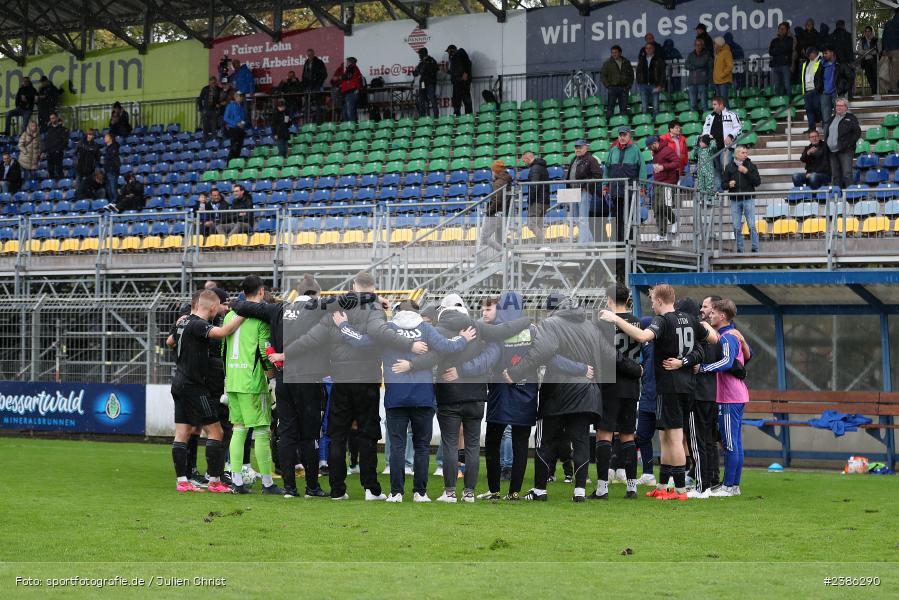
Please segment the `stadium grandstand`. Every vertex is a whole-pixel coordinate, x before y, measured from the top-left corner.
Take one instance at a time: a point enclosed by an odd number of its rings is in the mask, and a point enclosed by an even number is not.
[[[22,436],[98,437],[139,443],[177,438],[171,386],[181,350],[179,319],[199,305],[203,288],[243,302],[256,293],[247,276],[259,276],[274,303],[312,296],[341,299],[359,288],[359,272],[370,273],[382,302],[400,313],[455,298],[472,315],[514,291],[540,329],[561,296],[601,324],[609,307],[627,307],[637,319],[654,316],[668,286],[734,322],[752,359],[742,374],[748,394],[740,437],[748,465],[832,470],[858,455],[890,473],[896,466],[899,359],[899,6],[888,0],[823,2],[778,0],[444,1],[383,0],[379,2],[86,0],[78,3],[11,3],[0,17],[0,294],[0,398],[89,395],[93,404],[77,417],[55,419],[0,404],[2,437],[27,449]],[[785,562],[847,559],[797,551],[777,555]],[[646,342],[619,323],[617,344]],[[640,560],[668,560],[663,539]],[[170,483],[168,456],[163,451],[155,480]],[[813,472],[804,493],[835,485]],[[677,467],[657,458],[683,497]],[[556,560],[517,548],[524,562]],[[590,453],[605,452],[598,422]],[[617,283],[630,295],[626,303],[609,296]],[[132,553],[137,561],[165,560],[165,555]],[[635,437],[616,435],[615,455]],[[509,369],[488,384],[512,385]],[[861,562],[882,559],[864,546]],[[530,438],[535,464],[542,445]],[[97,551],[89,560],[119,560]],[[210,529],[225,511],[206,516]],[[75,559],[56,550],[52,560]]]

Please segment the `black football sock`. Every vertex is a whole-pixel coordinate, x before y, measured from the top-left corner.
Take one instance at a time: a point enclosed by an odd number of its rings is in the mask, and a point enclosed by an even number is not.
[[[207,439],[206,444],[206,454],[207,470],[210,476],[220,480],[224,471],[224,449],[221,440]]]
[[[187,444],[188,452],[188,470],[190,474],[197,470],[197,463],[198,445],[200,436],[197,434],[192,434],[189,439]]]
[[[665,464],[660,464],[659,477],[657,481],[657,488],[667,488],[668,484],[668,481],[672,474],[671,472],[672,466]]]
[[[600,440],[596,442],[595,448],[597,471],[597,492],[599,496],[608,493],[608,473],[611,456],[611,442],[606,440]]]
[[[671,472],[674,479],[674,484],[676,489],[679,493],[683,493],[686,487],[685,478],[685,465],[680,465],[671,467]]]
[[[182,442],[173,442],[172,447],[172,457],[177,479],[183,478],[186,480],[189,474],[187,464],[188,466],[188,448],[186,443]]]
[[[632,440],[621,443],[621,449],[626,477],[627,491],[636,491],[637,454],[636,443]]]

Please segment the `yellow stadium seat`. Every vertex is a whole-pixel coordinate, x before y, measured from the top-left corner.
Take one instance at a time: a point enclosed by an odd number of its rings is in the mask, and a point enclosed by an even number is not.
[[[756,221],[756,226],[757,232],[759,236],[763,236],[768,234],[768,224],[764,219],[760,219]],[[749,236],[750,233],[747,222],[743,222],[742,229],[742,236]]]
[[[141,250],[157,250],[161,248],[162,244],[162,238],[159,236],[148,236],[142,239]]]
[[[251,235],[245,245],[249,247],[254,247],[265,246],[270,245],[271,241],[271,235],[268,233],[258,233],[258,232]]]
[[[203,248],[224,248],[226,245],[226,239],[225,235],[221,234],[213,234],[206,237],[203,243]]]
[[[123,238],[119,249],[124,250],[139,250],[141,246],[141,239],[136,236],[128,236]]]
[[[478,231],[476,227],[472,227],[467,229],[465,233],[464,241],[469,242],[476,242],[477,240]]]
[[[521,241],[525,241],[536,238],[536,234],[527,226],[524,226],[521,233]]]
[[[408,243],[413,240],[413,233],[411,229],[403,228],[398,229],[391,230],[390,242],[391,244]]]
[[[183,247],[184,240],[182,235],[168,235],[163,239],[162,244],[162,249],[179,249]]]
[[[28,246],[31,253],[41,253],[41,240],[31,240]]]
[[[897,218],[895,222],[894,228],[894,232],[897,233],[899,233],[899,218]]]
[[[289,232],[284,232],[279,235],[272,235],[270,239],[270,245],[274,246],[279,243],[282,245],[290,245],[293,240],[293,235]]]
[[[440,241],[443,243],[447,243],[462,242],[464,238],[464,230],[460,227],[446,227],[441,232]]]
[[[804,236],[813,236],[823,234],[826,230],[826,220],[821,217],[815,217],[802,220],[801,234]]]
[[[859,233],[859,220],[854,217],[849,217],[845,219],[845,225],[844,222],[844,218],[840,216],[837,220],[837,232],[842,233],[844,232],[844,226],[846,234]]]
[[[341,236],[339,231],[324,231],[319,235],[318,244],[321,245],[336,245],[340,244],[341,240]]]
[[[783,218],[775,221],[772,226],[771,234],[774,236],[783,236],[794,235],[798,233],[798,223],[795,219]]]
[[[106,238],[103,243],[103,249],[119,250],[121,244],[121,240],[115,236],[111,238]]]
[[[56,239],[45,239],[41,244],[41,253],[59,252],[60,248],[60,240]]]
[[[18,253],[19,248],[19,244],[18,240],[8,240],[3,244],[2,251],[5,254],[11,254]]]
[[[226,247],[232,248],[235,247],[239,248],[243,248],[247,247],[249,238],[248,234],[244,233],[240,233],[236,234],[232,234],[227,238]]]
[[[76,238],[67,238],[61,242],[59,250],[61,252],[78,252],[80,247],[80,241]]]
[[[365,243],[365,232],[361,230],[350,230],[343,233],[342,243],[346,245],[360,245]]]
[[[204,236],[199,234],[195,234],[190,237],[188,241],[188,245],[192,247],[198,247],[203,246],[204,240]]]
[[[881,216],[871,216],[864,219],[862,226],[862,233],[869,235],[890,232],[890,222],[889,218]]]
[[[552,240],[567,240],[569,237],[569,229],[567,224],[552,224],[547,229],[545,238],[547,241]]]
[[[427,229],[421,229],[415,232],[415,235],[413,239],[418,240],[418,243],[435,243],[440,241],[440,230],[431,228]]]
[[[369,230],[366,234],[366,244],[374,244],[375,240],[375,230]],[[387,238],[385,229],[378,229],[378,236],[380,242],[386,242]]]
[[[317,240],[317,234],[312,231],[303,231],[297,233],[294,239],[294,244],[301,246],[315,245]]]
[[[96,252],[99,248],[99,242],[98,238],[86,238],[81,240],[80,247],[80,252],[87,252],[91,251]]]

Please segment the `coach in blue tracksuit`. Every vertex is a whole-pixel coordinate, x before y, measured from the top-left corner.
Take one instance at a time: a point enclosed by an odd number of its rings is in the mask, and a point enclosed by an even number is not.
[[[643,475],[638,482],[643,485],[655,485],[655,478],[653,474],[653,468],[654,452],[652,443],[656,428],[656,404],[657,400],[654,368],[644,368],[641,380],[641,389],[638,407],[638,419],[635,440],[640,453],[643,467]],[[642,354],[642,364],[647,365],[654,365],[654,346],[653,342],[643,343]],[[645,328],[652,322],[652,317],[642,317],[641,322],[641,327]]]
[[[387,502],[402,502],[405,483],[405,465],[406,433],[411,424],[414,452],[413,467],[414,473],[413,486],[414,502],[429,502],[427,495],[429,452],[435,409],[435,393],[432,370],[433,362],[426,360],[427,355],[417,355],[412,352],[383,348],[381,352],[384,368],[386,426],[391,445],[389,457],[391,492]],[[430,352],[449,354],[461,351],[476,334],[474,328],[468,328],[452,339],[447,339],[420,317],[418,304],[410,299],[397,304],[394,317],[387,325],[402,336],[412,340],[426,342]],[[354,331],[347,323],[340,328],[349,343],[359,346],[372,345],[371,338]]]

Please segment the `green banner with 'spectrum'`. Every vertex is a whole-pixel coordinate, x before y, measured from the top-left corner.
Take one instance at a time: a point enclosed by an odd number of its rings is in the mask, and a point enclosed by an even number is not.
[[[180,98],[196,96],[206,83],[208,68],[208,51],[197,41],[188,40],[171,43],[151,45],[146,55],[140,55],[136,49],[129,47],[90,52],[84,61],[77,60],[73,55],[63,52],[47,55],[29,57],[24,68],[9,59],[0,60],[0,113],[11,108],[22,76],[30,77],[36,86],[42,76],[46,76],[57,86],[65,91],[59,102],[64,105],[89,104]]]

